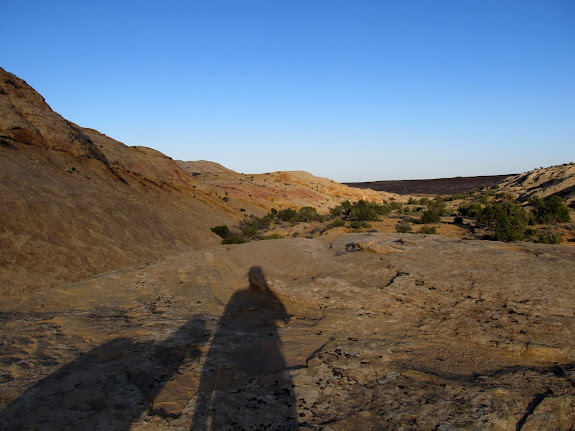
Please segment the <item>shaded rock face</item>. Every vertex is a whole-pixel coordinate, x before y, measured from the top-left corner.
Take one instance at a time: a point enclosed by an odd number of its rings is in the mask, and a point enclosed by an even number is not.
[[[115,271],[49,292],[39,292],[1,316],[0,399],[2,410],[0,421],[6,429],[64,429],[71,423],[87,424],[83,429],[188,430],[192,429],[453,430],[500,430],[571,429],[575,424],[575,328],[572,271],[575,253],[571,247],[453,240],[447,238],[392,234],[352,234],[328,242],[301,239],[269,241],[214,248],[185,253],[142,266]]]

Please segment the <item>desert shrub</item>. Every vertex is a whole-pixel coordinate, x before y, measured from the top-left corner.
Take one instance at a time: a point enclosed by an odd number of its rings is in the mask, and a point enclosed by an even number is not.
[[[424,224],[433,223],[439,223],[441,219],[441,217],[439,213],[438,212],[431,209],[427,209],[429,210],[424,211],[420,218],[420,223]]]
[[[395,228],[396,232],[401,233],[407,233],[412,231],[413,230],[410,224],[404,221],[401,221],[397,223]]]
[[[391,213],[392,209],[391,204],[390,204],[386,201],[385,201],[381,204],[373,206],[377,214],[381,216],[385,216]]]
[[[368,202],[364,200],[358,200],[352,207],[349,214],[350,218],[359,221],[374,221],[378,219],[378,214],[376,210],[376,204]]]
[[[421,205],[427,205],[432,201],[429,198],[425,197],[424,198],[420,198],[419,203]]]
[[[463,224],[463,218],[459,216],[456,216],[454,219],[454,223],[457,224]]]
[[[475,218],[480,214],[483,209],[483,208],[479,203],[475,202],[471,203],[465,202],[458,207],[458,211],[461,215],[470,217]]]
[[[392,201],[389,205],[390,208],[390,212],[395,211],[399,211],[402,209],[403,205],[402,203],[394,201]]]
[[[532,207],[532,213],[536,221],[543,224],[554,224],[564,222],[568,222],[571,220],[568,208],[559,196],[552,196],[544,200],[536,196],[530,200]]]
[[[541,243],[544,244],[561,244],[563,241],[563,237],[562,235],[558,233],[547,232],[539,235],[535,242]]]
[[[483,192],[479,198],[479,200],[482,204],[486,205],[489,203],[489,199],[490,195],[488,192]]]
[[[437,228],[434,226],[422,226],[419,232],[419,233],[426,234],[437,234]]]
[[[529,219],[529,214],[519,205],[505,200],[504,202],[487,205],[480,213],[477,217],[478,222],[482,223],[491,229],[493,233],[493,239],[506,242],[513,242],[518,241],[524,238],[528,227]]]
[[[238,244],[245,243],[248,241],[247,240],[240,236],[231,236],[227,238],[224,238],[221,243],[224,244]]]
[[[411,205],[415,205],[418,204],[419,201],[412,197],[411,196],[408,200],[407,204]]]
[[[265,216],[260,218],[252,215],[244,220],[240,223],[239,228],[241,232],[245,237],[252,238],[257,238],[260,232],[268,229],[274,216],[269,213]]]
[[[354,220],[356,221],[351,221],[348,226],[349,228],[356,229],[360,229],[362,226],[360,221]]]
[[[298,213],[298,220],[301,222],[309,222],[318,221],[322,222],[324,221],[324,217],[320,214],[318,214],[316,209],[312,207],[307,206],[300,208],[300,209]]]
[[[231,232],[227,225],[221,225],[220,226],[216,226],[211,228],[212,233],[213,232],[222,238],[228,238],[231,234]]]
[[[378,220],[380,216],[389,214],[392,210],[392,204],[385,202],[383,204],[379,204],[362,200],[352,203],[347,200],[335,207],[330,209],[330,218],[336,218],[340,217],[343,219],[353,221],[365,222]],[[401,208],[401,204],[399,204],[399,208]]]
[[[342,216],[344,212],[344,209],[342,205],[337,205],[336,207],[330,208],[329,209],[329,216],[334,219],[338,218]]]
[[[287,208],[288,209],[283,209],[277,212],[277,216],[280,220],[288,222],[295,222],[299,221],[298,217],[298,213],[295,209]]]
[[[445,213],[446,209],[446,204],[440,199],[437,198],[427,204],[428,209],[424,211],[420,218],[420,223],[424,224],[433,223],[440,223],[441,217]]]
[[[331,222],[327,224],[326,224],[325,228],[327,229],[331,229],[337,227],[341,227],[345,225],[345,222],[342,220],[338,218]]]

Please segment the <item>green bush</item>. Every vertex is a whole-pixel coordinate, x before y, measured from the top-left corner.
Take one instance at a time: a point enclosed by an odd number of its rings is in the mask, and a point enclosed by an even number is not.
[[[264,231],[268,229],[273,219],[273,215],[269,213],[261,218],[253,215],[245,219],[240,223],[239,228],[243,236],[250,238],[258,238],[260,231]]]
[[[356,220],[360,222],[365,221],[374,221],[378,219],[378,213],[376,209],[377,204],[365,201],[366,200],[360,200],[354,204],[350,210],[349,215],[350,219]]]
[[[475,202],[471,203],[465,202],[458,207],[458,211],[461,215],[470,217],[475,218],[480,214],[483,208],[479,203]]]
[[[426,198],[422,198],[419,200],[419,204],[422,205],[427,205],[432,201],[429,198],[425,197]]]
[[[238,244],[245,243],[248,241],[247,240],[239,236],[230,236],[230,237],[223,239],[221,243],[224,244]]]
[[[424,224],[433,223],[440,223],[441,217],[445,213],[446,209],[446,205],[439,197],[432,200],[434,201],[429,201],[427,205],[428,209],[424,211],[420,219],[420,223]]]
[[[495,240],[507,242],[513,242],[518,241],[524,238],[528,227],[529,219],[529,215],[521,206],[511,202],[505,201],[504,202],[487,205],[478,215],[477,220],[491,229]]]
[[[435,226],[422,226],[419,232],[419,233],[426,234],[437,234],[437,230]]]
[[[433,223],[439,223],[441,219],[440,215],[437,211],[430,209],[426,210],[426,212],[425,210],[420,218],[420,223],[424,224]]]
[[[337,227],[343,227],[345,224],[346,223],[342,220],[338,218],[334,220],[326,225],[326,229],[331,229]]]
[[[289,208],[287,209],[283,209],[277,212],[277,216],[281,221],[290,222],[295,222],[299,221],[298,214],[298,212],[294,209]]]
[[[530,201],[532,208],[532,213],[536,221],[543,224],[553,224],[565,222],[569,222],[571,220],[568,208],[559,196],[552,196],[544,200],[535,195]]]
[[[410,224],[404,221],[398,222],[395,228],[396,232],[401,233],[407,233],[412,231],[413,230]]]
[[[540,234],[536,241],[536,242],[544,244],[561,244],[563,241],[563,237],[561,234],[555,233],[542,233],[544,234]]]
[[[300,208],[300,209],[298,213],[298,221],[303,222],[309,222],[318,221],[322,222],[324,221],[324,217],[322,215],[318,214],[316,208],[315,208],[307,206]]]
[[[330,208],[329,209],[329,214],[332,219],[334,219],[338,218],[342,216],[344,212],[344,209],[342,205],[337,205],[336,207]]]

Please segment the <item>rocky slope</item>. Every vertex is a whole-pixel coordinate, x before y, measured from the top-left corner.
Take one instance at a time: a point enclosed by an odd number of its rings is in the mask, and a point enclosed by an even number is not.
[[[0,193],[3,209],[0,216],[2,254],[0,258],[0,283],[3,295],[78,280],[105,270],[157,258],[166,254],[190,248],[218,244],[208,228],[212,223],[233,221],[237,216],[212,194],[194,190],[195,181],[171,159],[154,150],[141,147],[128,147],[93,130],[82,128],[67,121],[51,110],[42,97],[20,79],[0,69],[0,158],[2,165],[0,176]]]
[[[518,196],[520,200],[525,201],[534,195],[538,195],[542,198],[554,195],[559,196],[571,204],[575,202],[575,163],[569,163],[550,167],[537,169],[513,176],[500,183],[502,189]]]
[[[221,240],[208,229],[217,224],[233,224],[245,216],[239,209],[257,213],[265,212],[274,205],[310,205],[359,198],[382,199],[374,192],[365,194],[331,182],[305,174],[306,182],[292,187],[276,187],[270,192],[263,191],[260,183],[209,162],[178,163],[157,151],[143,147],[129,147],[94,130],[80,127],[66,120],[52,110],[39,94],[18,77],[0,69],[0,192],[2,207],[0,214],[0,240],[2,251],[0,258],[0,284],[4,295],[75,281],[110,269],[158,258],[167,254],[189,249],[215,245]],[[194,176],[188,169],[195,164],[207,167],[216,180],[211,181]],[[227,185],[224,178],[218,178],[214,171],[232,175]],[[228,203],[223,199],[228,188],[233,199]]]
[[[297,239],[260,242],[193,251],[149,264],[108,273],[49,292],[38,292],[11,310],[5,302],[1,335],[2,348],[0,397],[3,408],[0,420],[8,430],[20,428],[65,429],[75,426],[82,429],[183,430],[219,429],[422,430],[569,430],[575,425],[575,325],[572,272],[575,250],[567,247],[532,244],[505,245],[500,243],[393,234],[351,234],[328,241]]]
[[[322,213],[346,200],[356,201],[360,199],[377,202],[387,199],[401,197],[388,193],[381,193],[368,189],[357,189],[346,186],[329,179],[317,177],[303,171],[284,171],[261,174],[245,175],[231,171],[227,172],[204,172],[194,177],[198,183],[198,190],[213,192],[227,201],[228,205],[238,210],[245,209],[247,213],[262,214],[273,208],[279,209],[293,207],[312,206]]]

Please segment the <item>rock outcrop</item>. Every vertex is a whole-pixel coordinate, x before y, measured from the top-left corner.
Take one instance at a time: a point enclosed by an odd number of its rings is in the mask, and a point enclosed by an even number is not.
[[[47,429],[65,429],[69,427],[149,430],[232,429],[412,430],[463,429],[510,430],[569,429],[575,425],[575,328],[572,272],[575,250],[571,247],[456,240],[439,237],[392,234],[349,234],[329,242],[301,239],[268,241],[194,251],[145,265],[105,274],[49,292],[38,292],[12,311],[4,307],[1,341],[3,345],[0,373],[3,377],[0,420],[7,428],[43,426]]]
[[[536,195],[542,198],[557,195],[569,203],[575,202],[575,163],[569,163],[550,167],[537,169],[513,176],[500,183],[501,188],[517,196],[520,200],[525,201]]]

